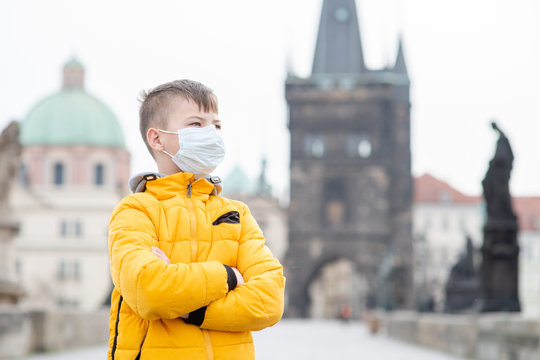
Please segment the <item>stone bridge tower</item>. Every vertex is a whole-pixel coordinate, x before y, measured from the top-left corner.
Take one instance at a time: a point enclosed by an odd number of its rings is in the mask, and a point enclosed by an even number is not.
[[[289,127],[291,136],[289,246],[285,261],[287,280],[287,317],[308,317],[311,301],[308,288],[324,266],[338,259],[347,259],[367,282],[367,293],[365,298],[376,299],[379,304],[391,308],[407,308],[412,306],[412,243],[411,220],[412,184],[411,168],[409,79],[400,39],[395,65],[379,70],[370,70],[365,67],[355,0],[324,0],[322,10],[311,77],[300,78],[290,74],[286,81],[286,97],[289,107]]]

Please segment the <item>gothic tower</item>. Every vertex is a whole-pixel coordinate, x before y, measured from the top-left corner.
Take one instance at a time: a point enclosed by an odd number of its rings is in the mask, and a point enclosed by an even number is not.
[[[346,259],[365,281],[366,290],[361,301],[371,303],[375,301],[388,308],[407,308],[412,306],[412,244],[411,221],[412,183],[411,168],[409,79],[400,38],[395,65],[379,70],[370,70],[365,66],[355,0],[324,0],[322,10],[311,77],[299,78],[290,73],[286,81],[286,97],[289,107],[289,127],[291,136],[290,185],[289,249],[285,261],[287,276],[287,316],[299,317],[309,316],[309,309],[313,302],[309,287],[326,265],[340,259]]]

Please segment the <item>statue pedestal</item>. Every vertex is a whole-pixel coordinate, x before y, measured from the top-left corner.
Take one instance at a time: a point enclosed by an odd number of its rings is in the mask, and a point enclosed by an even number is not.
[[[16,304],[21,296],[25,293],[16,280],[15,267],[15,260],[13,244],[13,240],[15,235],[19,229],[19,224],[10,218],[10,216],[4,213],[5,214],[0,214],[0,304]]]
[[[447,285],[445,289],[446,293],[445,312],[451,313],[472,312],[474,309],[478,296],[479,283],[477,278],[473,278],[469,279],[462,279]]]
[[[521,311],[521,308],[518,296],[518,264],[519,246],[517,243],[517,221],[497,222],[488,222],[484,228],[484,243],[482,247],[482,254],[483,258],[480,276],[481,276],[481,295],[479,307],[479,312],[491,312],[496,311],[517,312]]]

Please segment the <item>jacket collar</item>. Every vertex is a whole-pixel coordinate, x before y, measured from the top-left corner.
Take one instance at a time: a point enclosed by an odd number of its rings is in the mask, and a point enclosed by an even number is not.
[[[222,189],[221,179],[216,176],[210,176],[205,178],[195,179],[195,174],[180,172],[167,176],[164,174],[152,172],[145,172],[135,175],[128,181],[132,192],[146,192],[151,194],[158,199],[165,199],[173,197],[179,194],[190,197],[207,197],[210,195],[219,195]]]

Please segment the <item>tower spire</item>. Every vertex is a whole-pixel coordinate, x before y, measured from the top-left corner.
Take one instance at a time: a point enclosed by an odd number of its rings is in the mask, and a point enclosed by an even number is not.
[[[402,75],[408,75],[408,72],[404,55],[403,46],[403,39],[402,35],[399,36],[398,49],[395,64],[392,70],[394,73]]]
[[[321,13],[318,34],[312,71],[313,76],[317,74],[329,75],[349,75],[362,73],[365,69],[362,46],[355,0],[324,0]]]

